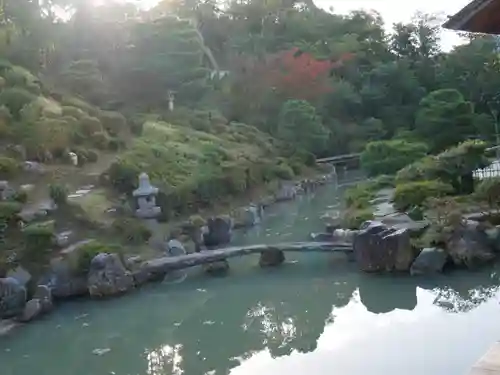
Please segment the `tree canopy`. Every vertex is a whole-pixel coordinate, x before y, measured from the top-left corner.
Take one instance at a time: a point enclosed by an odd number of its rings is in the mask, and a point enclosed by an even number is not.
[[[169,94],[174,93],[177,107],[219,110],[230,121],[249,124],[322,156],[362,151],[368,142],[392,139],[402,132],[428,145],[435,152],[472,137],[493,140],[500,102],[500,62],[494,37],[482,35],[466,35],[466,42],[445,53],[440,48],[438,20],[429,15],[417,14],[412,22],[393,24],[390,33],[381,16],[375,12],[357,11],[342,15],[319,9],[312,2],[244,0],[220,3],[212,0],[178,0],[160,1],[153,9],[143,10],[131,3],[109,0],[98,6],[82,0],[5,0],[1,11],[0,52],[4,59],[36,72],[38,78],[51,84],[55,91],[68,91],[101,108],[126,112],[167,112]],[[16,113],[17,102],[9,104]],[[303,137],[304,133],[312,136],[308,141]],[[300,117],[290,118],[292,111]]]

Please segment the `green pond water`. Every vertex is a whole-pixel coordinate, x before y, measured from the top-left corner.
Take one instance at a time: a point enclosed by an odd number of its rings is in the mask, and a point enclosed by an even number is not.
[[[276,269],[259,269],[257,256],[230,260],[231,274],[224,278],[209,278],[196,269],[190,270],[185,281],[154,284],[118,299],[99,302],[83,300],[63,304],[50,316],[20,328],[10,336],[0,339],[0,375],[203,375],[207,374],[256,375],[459,375],[464,374],[492,343],[500,339],[499,277],[496,266],[479,272],[457,272],[433,279],[365,275],[356,271],[355,265],[335,262],[327,254],[313,254],[286,254],[287,263]],[[237,233],[234,244],[305,240],[310,232],[321,231],[320,215],[337,205],[341,190],[329,185],[313,195],[271,208],[261,226],[245,233]],[[95,355],[95,349],[102,349],[105,354]]]

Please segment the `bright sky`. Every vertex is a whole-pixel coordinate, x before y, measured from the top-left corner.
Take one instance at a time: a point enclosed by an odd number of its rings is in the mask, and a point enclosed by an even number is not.
[[[414,2],[407,0],[314,0],[317,6],[326,9],[333,7],[334,11],[340,13],[347,13],[350,11],[358,9],[373,9],[380,12],[389,27],[394,23],[409,21],[414,14],[418,11],[425,13],[439,14],[445,20],[446,16],[454,14],[466,5],[473,0],[418,0]],[[460,41],[455,32],[447,31],[443,31],[442,38],[443,49],[449,49]],[[147,7],[153,6],[160,0],[135,0]]]
[[[411,17],[418,11],[425,13],[436,14],[440,16],[445,20],[447,16],[451,16],[473,0],[418,0],[414,2],[406,0],[314,0],[318,7],[327,9],[333,7],[334,11],[338,13],[347,13],[352,10],[361,9],[374,9],[380,13],[389,27],[394,23],[410,21]],[[442,37],[442,44],[444,49],[449,49],[454,45],[460,42],[460,39],[455,32],[443,30]]]

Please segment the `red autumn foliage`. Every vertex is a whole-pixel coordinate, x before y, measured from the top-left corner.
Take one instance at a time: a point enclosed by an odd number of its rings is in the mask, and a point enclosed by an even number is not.
[[[339,61],[321,60],[315,59],[310,53],[302,52],[297,48],[292,49],[271,55],[264,59],[256,61],[247,60],[239,62],[240,74],[240,78],[247,82],[247,90],[251,87],[258,92],[262,90],[272,90],[281,96],[284,100],[291,99],[300,99],[312,102],[333,89],[328,81],[329,74],[334,69],[342,65],[344,61],[349,60],[352,56],[346,54]]]

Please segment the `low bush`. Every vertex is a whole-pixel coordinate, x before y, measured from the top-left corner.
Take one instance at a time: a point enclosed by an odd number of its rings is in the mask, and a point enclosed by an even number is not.
[[[500,177],[493,178],[489,178],[481,180],[477,187],[475,192],[475,196],[481,201],[486,203],[492,208],[497,208],[500,204]]]
[[[294,178],[295,174],[293,170],[289,165],[282,163],[281,163],[274,166],[272,172],[276,178],[284,180],[291,180]]]
[[[16,129],[16,136],[19,140],[26,147],[27,156],[31,159],[42,161],[47,159],[46,155],[50,154],[56,157],[65,157],[67,149],[71,146],[75,138],[75,134],[76,130],[72,123],[70,118],[42,118],[34,123],[24,123]]]
[[[84,112],[84,111],[79,108],[72,106],[63,106],[62,109],[62,115],[65,116],[70,116],[75,118],[79,120],[90,117]]]
[[[26,76],[23,72],[18,70],[19,69],[8,69],[4,74],[4,78],[7,85],[7,86],[14,87],[24,87],[27,85],[28,81]]]
[[[105,243],[98,241],[93,241],[79,247],[77,251],[78,256],[73,261],[72,267],[75,272],[79,274],[87,274],[90,268],[91,261],[93,260],[95,256],[101,253],[118,254],[123,259],[123,254],[122,247],[117,244]]]
[[[22,204],[18,202],[8,201],[0,201],[0,220],[5,221],[10,224],[15,222],[16,220],[17,222],[17,215],[21,212],[22,208]]]
[[[126,146],[126,142],[116,137],[110,137],[109,140],[108,145],[108,149],[112,151],[118,151],[124,149]]]
[[[118,136],[128,131],[127,122],[126,118],[122,114],[117,112],[107,111],[101,111],[99,114],[99,118],[104,128],[110,135],[114,136]]]
[[[21,171],[21,167],[19,163],[14,159],[7,157],[0,156],[0,178],[10,178],[14,176],[19,172]]]
[[[52,200],[58,205],[62,205],[66,204],[67,200],[68,193],[69,193],[68,189],[65,185],[55,183],[57,184],[53,184],[49,185],[49,195]]]
[[[109,149],[110,142],[110,138],[107,133],[103,132],[97,132],[93,134],[92,134],[90,138],[90,144],[100,150],[105,150]]]
[[[112,223],[112,228],[117,235],[125,239],[128,243],[136,245],[140,245],[146,243],[152,235],[151,231],[139,220],[134,218],[118,218]]]
[[[362,168],[367,172],[369,176],[375,176],[381,174],[394,174],[404,167],[424,157],[428,151],[428,146],[420,142],[410,142],[399,139],[400,140],[377,141],[368,143],[361,155],[360,159]]]
[[[24,106],[36,99],[36,96],[28,91],[22,88],[16,87],[11,88],[4,89],[0,94],[0,105],[3,105],[8,108],[11,114],[16,118],[20,118],[20,112]]]
[[[486,167],[489,163],[485,156],[486,144],[485,142],[474,140],[469,140],[461,143],[435,156],[427,156],[403,168],[397,173],[396,180],[398,184],[405,182],[427,180],[434,180],[439,179],[453,186],[455,193],[460,194],[466,193],[467,194],[472,193],[473,187],[473,181],[472,174],[474,170]]]
[[[75,107],[80,109],[86,113],[92,116],[94,116],[98,115],[99,111],[97,108],[86,102],[81,99],[74,97],[63,96],[60,101],[63,106],[68,106]]]
[[[11,126],[12,120],[12,116],[9,110],[6,106],[0,106],[0,137],[4,137],[6,138],[11,136],[12,130],[10,124]]]
[[[75,147],[73,150],[78,157],[78,159],[79,165],[83,165],[87,163],[94,163],[94,162],[98,161],[99,155],[95,150],[89,149],[82,147]]]
[[[82,133],[88,136],[92,136],[94,134],[103,132],[103,127],[101,122],[98,118],[84,115],[85,116],[81,117],[79,122]]]
[[[25,191],[16,191],[12,197],[11,196],[11,200],[17,202],[22,203],[26,203],[28,199],[28,193]]]
[[[348,189],[344,192],[343,199],[345,206],[349,208],[365,208],[370,206],[370,201],[375,198],[375,191],[369,185],[365,183],[366,184],[359,184],[353,187]]]
[[[404,211],[410,208],[423,205],[428,198],[436,198],[445,196],[453,193],[453,189],[451,185],[442,182],[437,180],[431,180],[427,181],[421,181],[411,182],[404,184],[397,185],[394,195],[393,202],[396,209],[400,211]]]
[[[355,230],[360,228],[361,225],[366,221],[375,219],[374,217],[372,209],[368,207],[362,208],[352,208],[352,207],[343,212],[341,220],[341,224],[342,228]]]
[[[33,224],[23,229],[22,234],[24,243],[24,247],[21,255],[23,262],[36,263],[45,261],[52,250],[53,249],[55,236],[54,227],[52,223],[48,225],[42,224]]]

